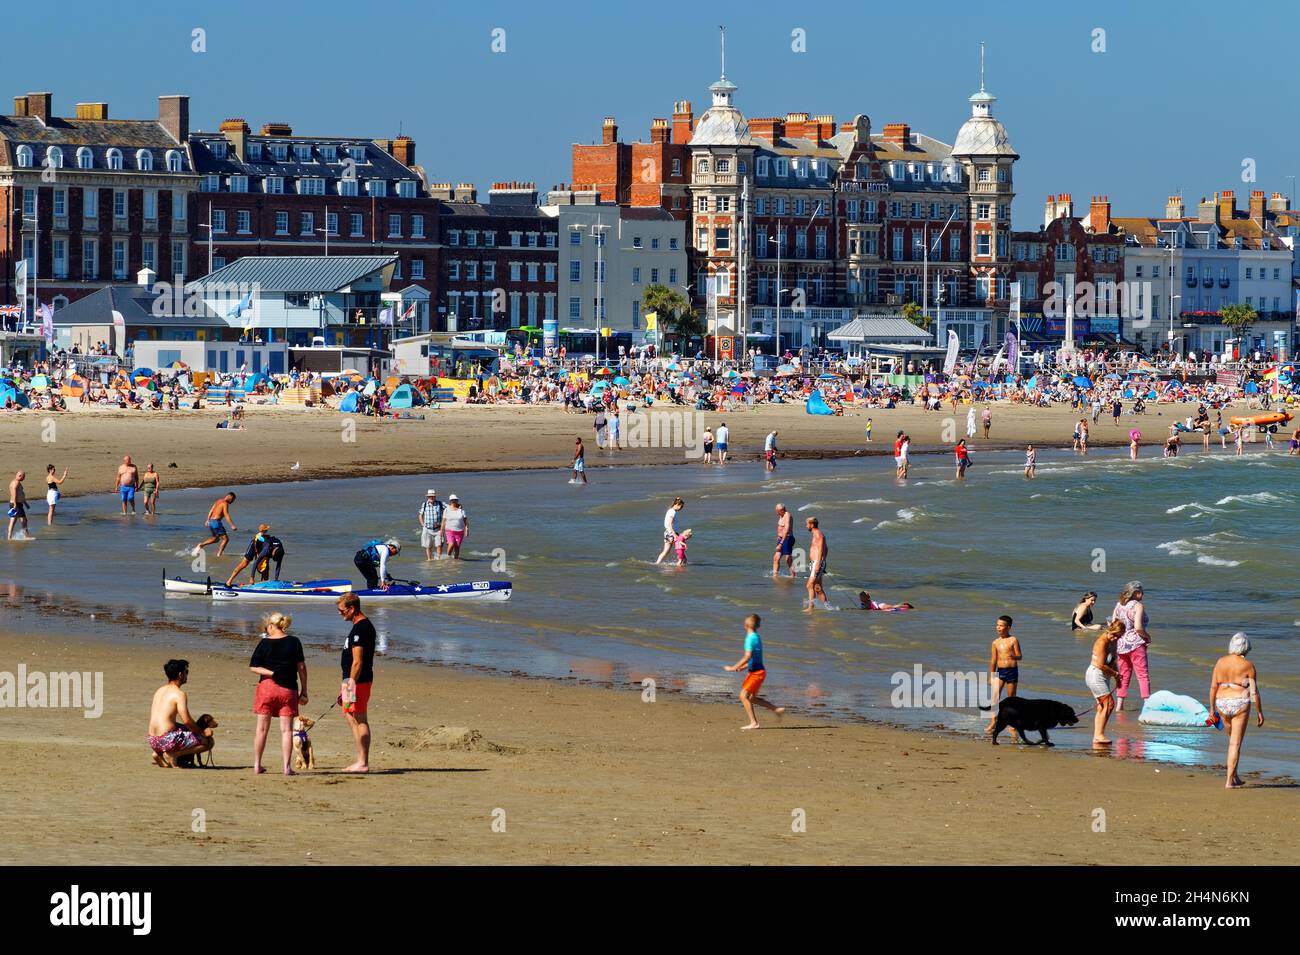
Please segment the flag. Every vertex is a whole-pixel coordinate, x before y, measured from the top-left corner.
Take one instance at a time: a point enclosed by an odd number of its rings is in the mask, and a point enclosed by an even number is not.
[[[1007,360],[1009,366],[1018,370],[1019,346],[1018,340],[1014,332],[1008,331],[1006,335],[1004,346],[1006,350]],[[1017,287],[1019,283],[1013,283],[1013,288]],[[1018,287],[1016,293],[1018,296]]]
[[[238,318],[242,315],[244,311],[251,307],[252,301],[252,294],[250,290],[227,314],[225,318]]]
[[[414,317],[416,313],[418,303],[413,301],[402,314],[401,318],[405,319]]]
[[[16,290],[16,294],[20,304],[24,302],[27,293],[28,259],[22,259],[17,263],[15,271]],[[1297,312],[1300,313],[1300,306],[1298,306]]]
[[[49,303],[41,303],[39,309],[42,320],[42,330],[43,336],[47,342],[52,345],[54,337],[53,310]]]
[[[647,331],[657,331],[657,312],[650,312],[645,314],[646,328]]]
[[[1020,317],[1020,313],[1021,305],[1020,300],[1021,288],[1019,281],[1009,283],[1010,292],[1009,321],[1018,321]],[[1013,357],[1008,359],[1014,361]]]
[[[125,324],[124,317],[120,311],[112,309],[113,323],[114,327],[124,328]]]
[[[960,343],[956,333],[951,327],[948,331],[948,337],[947,352],[945,360],[944,369],[944,374],[951,374],[955,367],[957,360]]]
[[[384,308],[379,312],[378,319],[379,323],[385,325],[392,325],[394,321],[394,313],[393,308],[390,306]]]

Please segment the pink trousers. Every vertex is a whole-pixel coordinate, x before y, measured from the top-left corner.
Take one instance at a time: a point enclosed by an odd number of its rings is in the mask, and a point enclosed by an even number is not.
[[[1144,700],[1149,697],[1151,692],[1147,661],[1147,650],[1145,645],[1141,645],[1130,652],[1118,654],[1118,668],[1120,677],[1117,695],[1122,701],[1127,695],[1132,677],[1136,674],[1141,695]]]

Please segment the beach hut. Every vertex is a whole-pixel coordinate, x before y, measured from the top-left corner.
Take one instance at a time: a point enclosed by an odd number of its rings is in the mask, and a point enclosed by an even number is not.
[[[350,391],[340,399],[338,410],[345,413],[356,413],[359,409],[359,394],[355,391]]]
[[[392,409],[406,409],[424,405],[424,400],[418,391],[408,384],[400,384],[393,390],[389,404]]]

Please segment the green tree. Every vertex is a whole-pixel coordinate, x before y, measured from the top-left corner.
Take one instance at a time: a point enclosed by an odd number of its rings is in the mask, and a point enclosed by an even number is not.
[[[1234,303],[1222,307],[1219,311],[1222,324],[1230,329],[1238,340],[1243,340],[1258,319],[1258,314],[1252,306],[1238,303]]]
[[[929,315],[923,314],[921,306],[915,302],[907,302],[902,308],[902,317],[923,330],[929,332],[932,320]]]
[[[704,321],[684,294],[676,288],[659,284],[650,284],[645,290],[643,297],[644,312],[653,312],[657,314],[659,327],[665,336],[678,338],[683,340],[703,336],[705,329]]]

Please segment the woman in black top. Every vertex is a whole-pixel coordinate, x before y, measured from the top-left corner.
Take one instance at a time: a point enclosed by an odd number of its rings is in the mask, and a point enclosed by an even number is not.
[[[254,773],[260,774],[266,771],[262,764],[262,756],[269,732],[272,717],[279,717],[282,742],[283,769],[284,775],[295,775],[291,767],[293,730],[291,725],[298,712],[298,705],[308,703],[307,676],[303,647],[298,638],[286,635],[292,618],[279,613],[273,613],[264,618],[265,635],[255,648],[250,661],[250,670],[260,676],[255,696],[254,711],[257,716],[254,751]]]
[[[1101,624],[1093,624],[1093,616],[1092,609],[1098,598],[1096,592],[1089,592],[1084,594],[1079,603],[1073,611],[1071,626],[1072,631],[1086,630],[1097,631],[1101,629]]]

